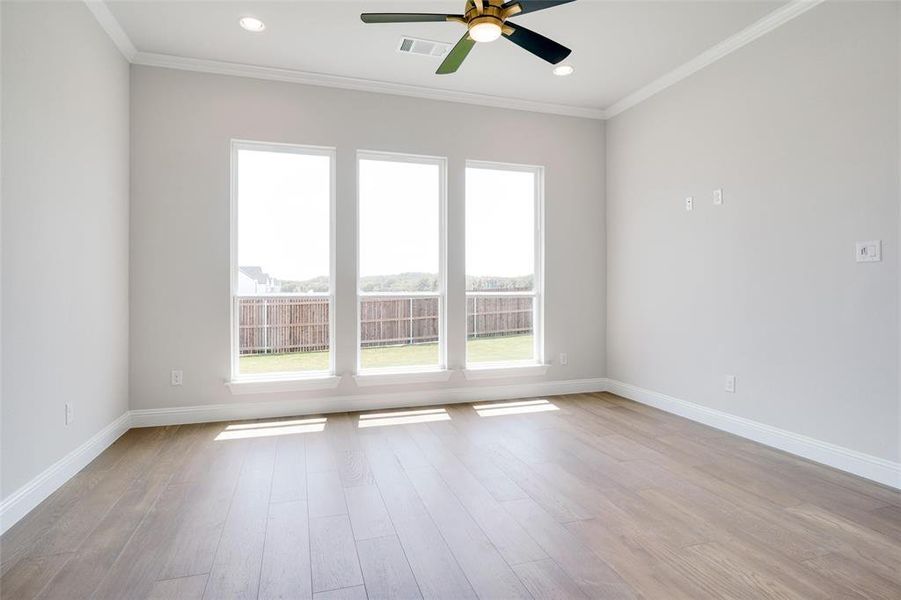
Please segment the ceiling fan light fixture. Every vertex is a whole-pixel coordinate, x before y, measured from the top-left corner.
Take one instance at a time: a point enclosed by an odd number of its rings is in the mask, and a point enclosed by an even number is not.
[[[465,0],[463,14],[422,13],[363,13],[359,16],[364,24],[449,22],[466,26],[466,32],[449,51],[436,71],[436,75],[448,75],[456,72],[477,43],[491,42],[502,37],[524,50],[553,65],[559,64],[571,54],[570,49],[513,21],[507,20],[522,14],[539,11],[570,3],[575,0]]]
[[[496,40],[502,35],[502,29],[499,21],[495,18],[486,16],[477,18],[472,20],[469,25],[469,34],[471,38],[477,42],[491,42]]]
[[[570,75],[574,72],[574,68],[570,65],[559,65],[554,67],[553,74],[557,76],[566,76]]]
[[[248,17],[242,17],[239,21],[240,26],[247,31],[252,32],[260,32],[264,31],[266,27],[264,23],[260,20],[254,17]]]

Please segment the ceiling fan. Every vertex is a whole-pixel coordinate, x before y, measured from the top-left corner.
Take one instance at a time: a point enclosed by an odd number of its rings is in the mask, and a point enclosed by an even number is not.
[[[468,30],[447,55],[435,73],[440,74],[449,74],[457,71],[471,50],[477,42],[491,42],[503,36],[524,49],[552,64],[557,64],[563,60],[571,53],[570,49],[515,22],[506,21],[511,17],[541,10],[568,3],[575,0],[471,0],[467,0],[464,14],[394,13],[361,13],[361,20],[365,23],[457,22],[466,26]]]

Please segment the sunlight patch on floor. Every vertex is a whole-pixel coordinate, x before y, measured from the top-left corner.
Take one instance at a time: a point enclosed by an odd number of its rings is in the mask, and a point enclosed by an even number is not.
[[[257,422],[233,424],[226,427],[227,431],[247,429],[254,429],[272,427],[277,427],[323,423],[328,419],[324,417],[291,420],[280,420],[265,422]]]
[[[276,436],[321,432],[325,429],[327,418],[317,418],[250,423],[235,424],[227,426],[215,439],[216,441]]]
[[[517,414],[522,414],[560,410],[557,406],[545,399],[516,401],[474,405],[472,406],[481,417],[486,417]]]
[[[451,418],[444,408],[438,408],[434,409],[427,409],[361,414],[359,418],[358,428],[409,424],[418,423],[450,420]]]

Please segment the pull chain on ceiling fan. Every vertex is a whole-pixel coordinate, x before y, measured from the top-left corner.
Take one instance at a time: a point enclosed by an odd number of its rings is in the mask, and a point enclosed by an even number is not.
[[[516,23],[507,21],[510,17],[537,11],[568,3],[575,0],[512,0],[505,2],[501,0],[467,0],[464,15],[415,13],[362,13],[361,20],[365,23],[408,23],[431,22],[455,22],[464,24],[468,30],[447,55],[435,73],[440,74],[447,74],[456,72],[477,42],[491,42],[502,36],[524,49],[552,64],[557,64],[563,60],[571,53],[570,49],[542,35],[532,31]]]

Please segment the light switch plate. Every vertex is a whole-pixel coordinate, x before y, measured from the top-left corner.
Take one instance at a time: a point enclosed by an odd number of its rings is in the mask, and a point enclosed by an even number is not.
[[[686,211],[692,211],[693,209],[693,197],[690,196],[685,198],[685,207]]]
[[[856,242],[856,262],[877,262],[881,261],[881,240],[872,240],[874,241]]]
[[[736,379],[735,375],[726,375],[724,379],[724,391],[731,393],[735,393]]]
[[[713,192],[713,205],[723,205],[723,189],[715,189]]]

